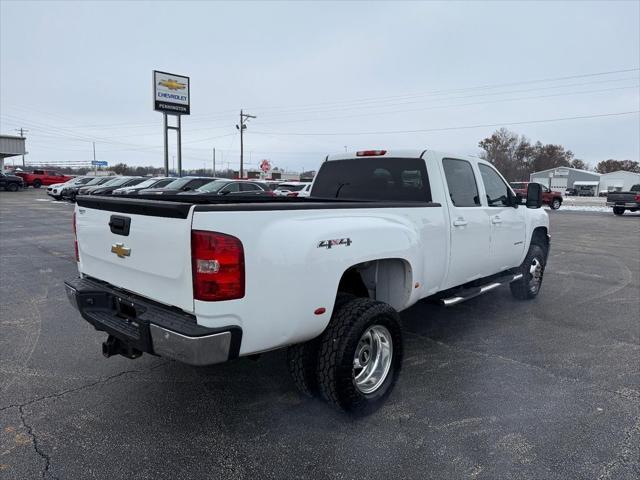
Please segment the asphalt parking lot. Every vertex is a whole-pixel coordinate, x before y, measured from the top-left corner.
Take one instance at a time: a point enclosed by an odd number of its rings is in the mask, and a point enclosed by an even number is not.
[[[640,215],[551,211],[552,250],[541,294],[534,302],[518,302],[504,289],[448,309],[427,302],[418,304],[402,314],[407,343],[403,374],[387,404],[374,415],[357,421],[329,409],[324,403],[300,397],[290,380],[280,352],[206,368],[194,368],[147,355],[133,361],[118,357],[102,358],[100,345],[106,336],[81,320],[64,295],[63,280],[75,274],[71,225],[72,205],[47,200],[44,190],[29,190],[17,193],[0,192],[0,479],[56,478],[60,479],[305,478],[638,479],[640,470]]]

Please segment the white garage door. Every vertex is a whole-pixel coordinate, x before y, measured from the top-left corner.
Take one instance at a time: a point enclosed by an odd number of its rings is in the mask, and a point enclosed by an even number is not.
[[[567,187],[567,180],[568,180],[566,176],[562,177],[553,177],[551,180],[551,190],[556,191],[564,192],[564,191]]]

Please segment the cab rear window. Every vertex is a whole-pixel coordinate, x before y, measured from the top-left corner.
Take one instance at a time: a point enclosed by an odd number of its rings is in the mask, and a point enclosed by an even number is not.
[[[327,161],[323,163],[317,175],[311,191],[311,197],[363,200],[394,201],[410,201],[427,202],[431,201],[431,194],[428,176],[423,159],[397,158],[368,158],[362,158],[345,160]]]

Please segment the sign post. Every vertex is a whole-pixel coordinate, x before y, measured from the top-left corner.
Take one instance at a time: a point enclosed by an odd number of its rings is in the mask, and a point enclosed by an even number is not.
[[[168,130],[175,130],[177,133],[177,155],[178,159],[177,176],[182,176],[181,125],[181,115],[190,115],[190,81],[189,77],[153,70],[154,111],[163,112],[164,152],[164,163],[165,175],[169,176],[168,147]],[[168,116],[170,115],[177,117],[177,124],[174,126],[169,125]]]

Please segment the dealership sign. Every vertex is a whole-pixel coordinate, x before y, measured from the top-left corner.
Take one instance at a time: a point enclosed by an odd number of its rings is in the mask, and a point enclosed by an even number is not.
[[[154,109],[168,114],[179,115],[190,115],[190,94],[189,77],[181,76],[159,71],[153,71],[154,93]]]

